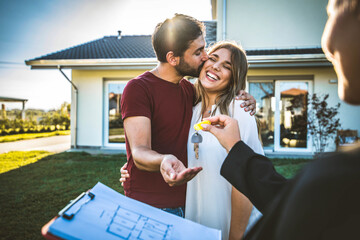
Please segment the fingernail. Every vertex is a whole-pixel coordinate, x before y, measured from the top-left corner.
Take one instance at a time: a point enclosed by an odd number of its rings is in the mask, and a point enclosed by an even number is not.
[[[245,111],[249,111],[249,108],[245,108]]]
[[[242,104],[241,103],[241,107],[244,107],[246,105]]]
[[[171,179],[174,179],[175,178],[175,174],[173,173],[171,173],[170,176]]]

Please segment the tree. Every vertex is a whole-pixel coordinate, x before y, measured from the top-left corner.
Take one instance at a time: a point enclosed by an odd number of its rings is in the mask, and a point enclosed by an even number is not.
[[[309,101],[308,127],[309,133],[312,135],[313,143],[317,155],[318,154],[324,152],[326,146],[329,140],[333,138],[339,128],[341,127],[340,120],[337,116],[340,105],[339,103],[333,107],[329,107],[327,101],[329,94],[318,96],[317,94],[313,94]]]

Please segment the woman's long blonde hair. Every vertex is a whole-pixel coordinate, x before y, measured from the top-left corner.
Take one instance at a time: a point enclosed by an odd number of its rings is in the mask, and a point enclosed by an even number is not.
[[[244,50],[239,45],[234,42],[225,41],[221,41],[211,46],[208,52],[209,55],[215,51],[222,48],[230,50],[231,55],[231,77],[229,83],[226,88],[219,93],[215,101],[216,107],[212,114],[213,116],[218,108],[219,108],[221,114],[229,115],[228,109],[230,104],[234,99],[238,92],[245,89],[248,66],[247,58]],[[203,114],[206,110],[206,108],[209,103],[209,99],[206,93],[204,88],[199,80],[197,80],[194,85],[195,85],[196,91],[195,105],[201,102],[203,103],[201,111]]]

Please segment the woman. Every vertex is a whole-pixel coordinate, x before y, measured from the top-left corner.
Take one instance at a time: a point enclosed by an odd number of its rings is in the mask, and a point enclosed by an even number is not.
[[[251,202],[243,195],[229,184],[224,178],[220,176],[220,168],[227,154],[226,150],[222,147],[216,138],[210,132],[199,132],[202,136],[203,140],[198,146],[198,151],[199,159],[195,157],[194,145],[191,141],[191,137],[195,131],[192,127],[189,132],[188,149],[188,167],[201,166],[203,169],[194,179],[188,182],[187,187],[185,215],[186,218],[207,226],[222,230],[222,239],[240,239],[244,233],[251,213],[253,208]],[[257,153],[263,154],[262,146],[258,137],[257,127],[255,118],[242,110],[240,107],[241,101],[234,100],[236,93],[245,88],[248,65],[245,53],[240,47],[233,43],[229,42],[220,42],[212,46],[209,52],[209,60],[206,61],[198,79],[195,84],[197,95],[195,105],[193,109],[192,126],[204,118],[220,114],[225,114],[233,117],[238,120],[241,136],[243,140]],[[260,213],[254,208],[249,224],[253,223],[254,218],[259,217]]]
[[[185,217],[186,218],[212,228],[220,229],[222,232],[222,239],[240,239],[243,235],[247,226],[254,223],[255,219],[261,215],[252,205],[250,201],[243,195],[229,184],[225,179],[220,176],[220,168],[227,154],[225,150],[213,135],[207,132],[201,132],[203,141],[197,145],[199,158],[195,158],[194,144],[190,140],[195,131],[192,127],[189,131],[188,150],[188,167],[202,166],[203,170],[192,180],[188,182],[187,187]],[[233,117],[238,120],[242,138],[256,153],[263,154],[262,147],[258,135],[255,118],[241,109],[240,105],[243,101],[234,100],[237,92],[245,88],[248,65],[245,53],[238,45],[230,42],[220,42],[211,47],[209,54],[209,59],[205,63],[200,74],[199,79],[194,83],[197,95],[193,112],[191,127],[203,118],[220,114],[225,114]],[[128,176],[127,171],[122,169],[122,179]]]

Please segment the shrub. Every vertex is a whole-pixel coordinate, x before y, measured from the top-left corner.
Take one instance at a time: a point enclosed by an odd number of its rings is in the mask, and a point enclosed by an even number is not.
[[[329,107],[327,101],[329,94],[317,96],[317,94],[313,94],[309,101],[308,128],[309,132],[312,136],[313,144],[315,148],[316,154],[324,152],[326,146],[329,140],[333,138],[341,125],[340,120],[337,116],[340,105],[339,103],[333,107]]]

